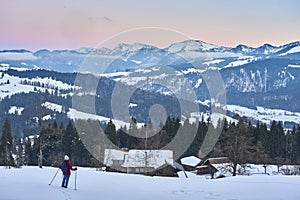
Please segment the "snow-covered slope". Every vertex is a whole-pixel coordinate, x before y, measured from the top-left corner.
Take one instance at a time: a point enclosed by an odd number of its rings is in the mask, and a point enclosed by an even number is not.
[[[233,105],[227,105],[227,110],[237,114],[240,116],[244,116],[250,119],[255,119],[267,124],[270,125],[273,120],[275,121],[279,121],[283,122],[283,124],[287,122],[293,122],[299,125],[300,121],[300,113],[298,112],[292,112],[280,109],[269,109],[258,106],[257,107],[256,109],[250,109],[245,107]]]
[[[0,67],[0,100],[4,98],[5,97],[20,93],[27,93],[32,92],[36,90],[45,91],[46,89],[50,92],[54,92],[54,88],[61,89],[74,89],[79,87],[74,86],[64,83],[61,81],[54,80],[51,78],[45,77],[47,78],[34,77],[36,78],[21,78],[17,76],[10,75],[6,73],[6,70],[10,68],[7,67]],[[39,85],[35,85],[34,83],[39,83]],[[15,68],[11,68],[9,69],[13,69]],[[23,70],[21,67],[21,71]]]
[[[178,178],[148,177],[140,175],[135,175],[101,172],[94,169],[86,168],[79,168],[77,176],[77,191],[74,190],[75,184],[75,172],[71,176],[68,189],[60,187],[62,177],[60,172],[53,181],[52,185],[48,185],[56,172],[57,168],[44,167],[42,170],[36,167],[24,167],[20,169],[13,169],[9,170],[0,167],[0,182],[1,194],[0,199],[7,200],[21,200],[25,199],[38,200],[42,199],[45,200],[62,199],[71,200],[94,199],[125,200],[155,200],[182,200],[209,199],[222,200],[226,199],[265,200],[269,199],[276,200],[286,199],[291,200],[298,200],[300,196],[299,191],[300,180],[298,176],[268,176],[264,175],[258,176],[245,176],[211,180],[200,176],[192,176],[192,174],[188,174],[189,178]]]

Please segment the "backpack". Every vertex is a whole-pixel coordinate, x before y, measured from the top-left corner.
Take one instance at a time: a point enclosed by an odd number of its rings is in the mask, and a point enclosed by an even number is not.
[[[67,172],[68,170],[66,162],[62,162],[61,167],[62,172]]]

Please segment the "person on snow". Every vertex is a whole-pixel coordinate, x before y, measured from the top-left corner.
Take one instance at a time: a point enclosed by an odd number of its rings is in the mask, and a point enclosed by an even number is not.
[[[66,154],[64,157],[64,160],[61,166],[61,169],[63,173],[63,178],[61,187],[67,188],[68,186],[69,179],[71,174],[71,170],[75,171],[77,170],[76,166],[74,169],[72,166],[71,161],[70,163],[69,158]]]

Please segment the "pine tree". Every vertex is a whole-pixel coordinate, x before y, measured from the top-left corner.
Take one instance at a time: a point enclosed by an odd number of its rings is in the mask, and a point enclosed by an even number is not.
[[[28,136],[26,139],[25,137],[25,164],[28,165],[33,165],[34,163],[33,149],[31,140]]]
[[[300,164],[300,126],[299,124],[295,132],[295,141],[293,149],[294,149],[294,156],[297,164]]]
[[[279,122],[277,125],[275,121],[273,121],[269,132],[267,135],[266,146],[268,152],[271,157],[272,158],[278,160],[284,156],[285,144],[285,134],[281,123]]]
[[[2,134],[0,146],[0,165],[3,165],[9,168],[12,166],[15,166],[13,157],[12,156],[13,145],[12,140],[12,135],[10,123],[8,119],[9,118],[6,118],[2,130]]]
[[[49,124],[45,132],[46,135],[43,146],[43,150],[45,162],[46,165],[55,165],[58,163],[60,163],[62,155],[61,154],[61,144],[62,132],[58,127],[55,121],[51,124]]]
[[[73,125],[71,120],[70,120],[65,131],[63,132],[62,141],[62,152],[67,155],[72,156],[72,146],[74,145],[72,145],[76,132],[75,134],[75,129]]]
[[[193,142],[188,150],[188,151],[184,154],[188,156],[190,155],[199,156],[199,151],[200,149],[206,134],[208,128],[204,119],[198,123],[198,127],[196,135]]]
[[[19,139],[16,146],[16,167],[19,168],[24,164],[24,152],[23,143],[21,139]]]
[[[104,132],[107,137],[113,144],[118,145],[117,142],[118,144],[117,139],[116,128],[114,123],[113,123],[111,119],[110,120],[107,125]]]
[[[70,120],[65,131],[63,133],[62,140],[61,145],[62,143],[62,150],[63,154],[65,154],[69,155],[72,160],[74,165],[89,166],[91,161],[91,156],[87,149],[86,149],[79,136],[76,129],[73,124],[71,120]]]

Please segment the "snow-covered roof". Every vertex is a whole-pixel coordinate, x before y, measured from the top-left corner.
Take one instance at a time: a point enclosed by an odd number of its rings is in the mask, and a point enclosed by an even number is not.
[[[209,158],[203,162],[206,163],[208,160],[210,164],[216,164],[229,163],[230,161],[228,157],[218,157],[214,158]]]
[[[123,160],[122,167],[152,167],[156,169],[164,165],[164,164],[168,164],[173,165],[173,152],[170,150],[132,150],[126,151],[111,149],[106,149],[105,152],[105,163],[108,167],[112,165],[114,160]]]
[[[120,160],[120,161],[124,160],[126,154],[127,156],[128,152],[122,150],[110,149],[105,149],[104,160],[104,164],[108,166],[112,166],[113,162],[113,160]]]
[[[181,164],[189,166],[193,166],[194,167],[200,163],[201,161],[202,160],[194,156],[188,156],[190,157],[185,157],[181,159]]]

